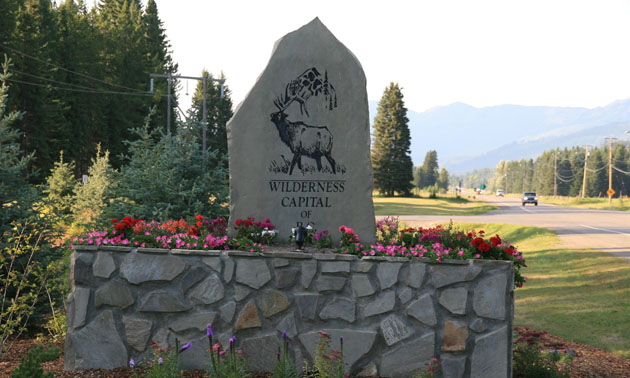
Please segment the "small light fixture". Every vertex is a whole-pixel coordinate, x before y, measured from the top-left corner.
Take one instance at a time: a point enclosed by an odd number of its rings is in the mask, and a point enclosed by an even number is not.
[[[302,222],[297,222],[296,226],[294,229],[294,235],[296,243],[298,247],[297,250],[301,252],[306,237],[307,231],[308,230],[304,227]]]

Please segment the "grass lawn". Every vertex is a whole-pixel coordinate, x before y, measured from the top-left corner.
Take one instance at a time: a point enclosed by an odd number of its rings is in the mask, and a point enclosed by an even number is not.
[[[630,358],[630,263],[606,253],[593,250],[581,249],[576,250],[556,249],[557,239],[553,232],[540,228],[512,225],[457,223],[460,228],[469,229],[483,229],[489,235],[497,233],[503,238],[516,246],[524,253],[528,266],[522,273],[529,278],[529,282],[515,292],[515,325],[524,326],[547,331],[566,339],[601,348],[622,357]]]
[[[397,215],[478,215],[498,208],[481,201],[473,201],[465,198],[450,196],[441,196],[435,199],[412,197],[389,197],[373,196],[375,211],[376,216]]]

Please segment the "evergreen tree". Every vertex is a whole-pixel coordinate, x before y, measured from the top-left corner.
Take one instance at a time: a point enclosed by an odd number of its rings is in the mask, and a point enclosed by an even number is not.
[[[206,81],[206,92],[207,130],[206,134],[207,146],[210,150],[215,150],[220,154],[227,155],[227,134],[226,127],[227,121],[233,116],[232,107],[231,92],[228,86],[224,85],[224,97],[221,99],[221,83],[213,81]],[[189,118],[192,124],[197,126],[201,126],[203,117],[203,82],[199,81],[196,87],[189,112]],[[201,76],[212,80],[213,76],[204,69]],[[194,131],[199,135],[199,141],[202,141],[202,131],[199,127],[199,129]],[[221,74],[220,79],[225,81],[225,76]]]
[[[16,21],[16,28],[13,34],[11,46],[17,50],[28,52],[30,56],[13,55],[18,80],[31,82],[36,81],[33,85],[17,85],[11,104],[24,112],[24,117],[14,125],[21,131],[21,147],[25,154],[36,152],[37,159],[32,161],[33,168],[46,172],[51,168],[60,145],[59,131],[65,127],[66,123],[63,116],[62,107],[58,94],[49,85],[51,80],[57,80],[56,70],[43,62],[57,61],[57,25],[50,0],[27,0],[20,3],[17,13]]]
[[[178,68],[177,64],[173,60],[170,48],[163,25],[158,13],[158,9],[155,0],[148,0],[142,19],[144,27],[144,46],[146,53],[145,75],[150,75],[151,73],[176,75]],[[167,80],[156,80],[154,83],[154,92],[156,95],[153,99],[153,105],[157,106],[157,111],[152,118],[153,123],[155,127],[165,132],[167,131],[167,101],[168,84]],[[176,115],[177,105],[177,99],[175,93],[175,87],[173,87],[170,94],[175,98],[171,103],[171,111],[172,115]]]
[[[126,142],[129,146],[129,156],[125,157],[127,164],[121,167],[116,195],[117,199],[107,210],[108,215],[118,218],[126,215],[163,221],[168,219],[191,218],[198,214],[209,216],[228,215],[226,206],[228,187],[227,169],[223,168],[224,155],[220,155],[213,151],[201,150],[194,134],[187,128],[182,128],[179,133],[166,135],[162,133],[158,140],[155,135],[157,131],[150,131],[148,118],[144,126],[133,130],[137,140]]]
[[[602,149],[596,148],[591,151],[588,158],[587,167],[586,197],[601,197],[606,196],[606,192],[608,188],[608,174],[607,165],[608,162],[607,155],[605,161],[604,158]]]
[[[55,162],[54,167],[47,178],[43,189],[44,199],[44,204],[47,208],[47,213],[52,213],[57,218],[57,222],[65,222],[71,214],[72,210],[74,188],[76,184],[74,174],[74,163],[69,163],[65,161],[63,151],[61,151],[59,161]]]
[[[408,125],[407,110],[404,105],[403,96],[398,84],[392,82],[385,90],[383,96],[379,102],[377,114],[374,120],[374,138],[372,152],[372,163],[374,171],[374,186],[382,195],[392,196],[397,192],[405,195],[409,194],[412,187],[413,173],[413,165],[410,155],[410,134]]]
[[[109,150],[102,155],[100,145],[97,148],[97,155],[93,160],[88,172],[88,182],[75,184],[72,210],[75,223],[79,226],[84,226],[100,224],[104,224],[103,213],[104,209],[109,205],[112,200],[114,191],[117,185],[116,176],[116,172],[112,169],[109,159]]]
[[[449,175],[448,171],[444,168],[441,168],[437,182],[439,188],[440,188],[445,191],[449,190],[448,189],[449,181]]]
[[[418,180],[416,184],[418,188],[423,189],[435,185],[438,181],[439,174],[438,167],[437,151],[431,150],[425,155],[425,159],[422,166],[418,168],[418,175],[417,173]]]
[[[28,165],[33,156],[32,154],[24,156],[18,142],[20,136],[19,132],[12,128],[11,124],[18,120],[22,114],[16,111],[9,112],[7,108],[9,86],[6,80],[10,78],[9,70],[10,62],[6,56],[0,72],[0,199],[0,246],[5,243],[7,234],[11,228],[11,222],[27,218],[33,214],[32,205],[36,199],[36,193],[34,189],[28,182]]]

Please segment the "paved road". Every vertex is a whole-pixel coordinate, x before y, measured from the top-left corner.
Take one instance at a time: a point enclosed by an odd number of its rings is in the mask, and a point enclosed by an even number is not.
[[[560,247],[575,248],[593,248],[608,252],[623,258],[630,262],[630,212],[573,208],[541,203],[537,206],[531,205],[521,206],[520,198],[487,196],[481,196],[481,199],[501,208],[482,215],[472,216],[400,216],[400,220],[411,226],[427,225],[447,222],[451,219],[456,222],[501,223],[535,226],[549,229],[557,233],[561,243]]]

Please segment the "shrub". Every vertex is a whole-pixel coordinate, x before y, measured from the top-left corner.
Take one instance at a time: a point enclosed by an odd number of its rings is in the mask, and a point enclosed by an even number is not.
[[[124,142],[128,147],[129,154],[120,157],[126,162],[121,168],[116,180],[120,183],[115,189],[116,200],[108,206],[107,213],[109,217],[123,214],[140,218],[164,221],[168,219],[191,218],[198,214],[206,214],[227,215],[228,177],[224,162],[225,157],[216,151],[204,150],[198,145],[196,135],[187,127],[180,128],[178,134],[164,134],[157,130],[150,131],[149,120],[154,111],[152,109],[143,126],[131,130],[136,139]]]
[[[56,360],[59,356],[60,353],[59,348],[53,346],[45,350],[43,345],[39,345],[28,351],[27,357],[22,357],[19,366],[11,372],[11,378],[53,378],[53,372],[45,373],[40,366],[41,363]]]

